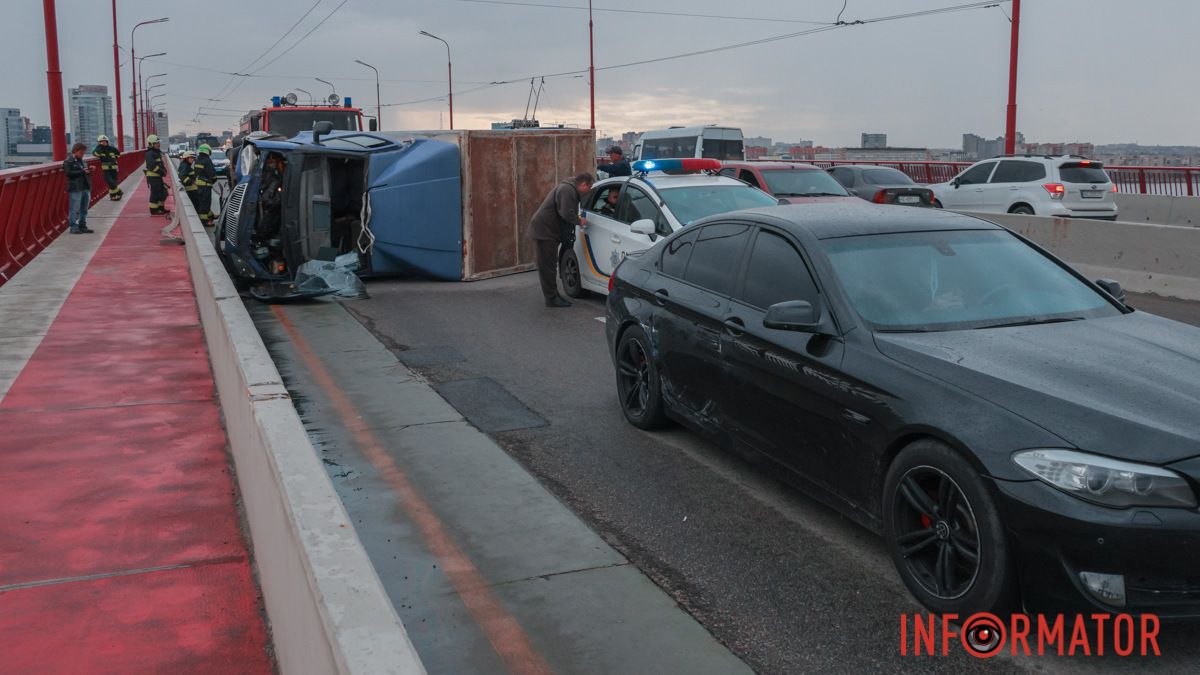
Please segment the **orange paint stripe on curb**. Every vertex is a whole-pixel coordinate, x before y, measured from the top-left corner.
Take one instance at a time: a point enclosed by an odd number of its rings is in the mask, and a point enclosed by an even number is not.
[[[540,654],[534,649],[520,624],[502,605],[478,570],[451,538],[439,518],[420,495],[362,418],[353,404],[340,389],[313,351],[280,307],[276,305],[271,309],[295,346],[314,379],[329,398],[346,428],[350,431],[364,454],[396,495],[410,518],[418,527],[426,543],[471,614],[511,673],[539,675],[553,672]]]

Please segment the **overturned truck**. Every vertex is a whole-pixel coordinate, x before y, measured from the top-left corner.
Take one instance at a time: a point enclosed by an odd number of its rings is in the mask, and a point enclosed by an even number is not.
[[[592,131],[567,129],[425,132],[384,132],[330,131],[319,127],[286,140],[278,137],[246,138],[236,158],[236,183],[216,225],[217,248],[231,274],[250,288],[256,298],[278,300],[321,295],[337,290],[304,281],[317,260],[324,269],[351,270],[361,277],[408,275],[431,279],[468,281],[533,269],[535,255],[525,233],[529,219],[547,192],[562,178],[591,169],[595,139]]]

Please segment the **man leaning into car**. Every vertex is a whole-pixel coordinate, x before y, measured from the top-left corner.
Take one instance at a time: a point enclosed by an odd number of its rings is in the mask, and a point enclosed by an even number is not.
[[[552,189],[532,217],[529,227],[530,238],[534,240],[541,288],[547,307],[570,307],[570,302],[559,296],[557,284],[557,268],[560,244],[569,246],[574,240],[576,226],[580,225],[579,210],[580,198],[591,190],[594,176],[585,172],[562,182]]]

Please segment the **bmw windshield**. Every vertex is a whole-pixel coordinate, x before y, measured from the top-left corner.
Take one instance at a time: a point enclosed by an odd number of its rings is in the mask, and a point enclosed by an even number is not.
[[[1052,260],[1004,230],[961,230],[883,234],[826,239],[822,243],[837,275],[857,313],[880,332],[925,332],[1047,323],[1114,316],[1123,313],[1113,303]]]
[[[777,200],[758,189],[744,185],[705,185],[668,188],[661,189],[659,193],[666,206],[680,223],[687,225],[699,219],[712,215],[745,209],[777,205]]]

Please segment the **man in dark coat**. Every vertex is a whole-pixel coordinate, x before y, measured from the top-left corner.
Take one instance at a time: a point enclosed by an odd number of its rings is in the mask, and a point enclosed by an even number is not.
[[[111,145],[106,135],[99,135],[97,145],[91,153],[100,160],[104,179],[108,186],[109,200],[116,201],[121,199],[123,192],[119,186],[118,174],[120,151]]]
[[[72,149],[72,154],[63,162],[63,170],[66,178],[68,198],[68,222],[71,234],[94,232],[86,226],[87,213],[91,194],[91,182],[89,174],[91,170],[83,159],[84,154],[87,148],[83,143],[75,143]]]
[[[632,176],[631,164],[623,158],[623,151],[620,146],[615,145],[608,148],[607,152],[610,162],[606,164],[602,164],[597,167],[598,171],[605,171],[610,177],[627,176]]]
[[[576,227],[580,224],[579,207],[581,197],[590,191],[594,179],[590,173],[582,173],[555,186],[535,212],[529,224],[529,236],[535,243],[540,285],[547,307],[566,307],[572,305],[558,294],[557,269],[560,244],[565,245],[574,241]]]

